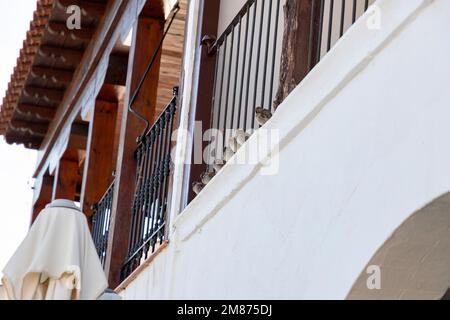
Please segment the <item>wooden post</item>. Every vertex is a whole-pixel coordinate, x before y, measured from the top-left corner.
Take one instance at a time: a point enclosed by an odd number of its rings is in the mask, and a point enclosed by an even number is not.
[[[304,78],[319,60],[317,56],[317,46],[321,44],[318,38],[320,23],[320,1],[314,0],[287,0],[284,9],[285,22],[284,20],[283,48],[281,57],[279,86],[274,103],[276,108]]]
[[[199,46],[196,53],[195,64],[195,74],[191,92],[192,90],[192,108],[189,121],[189,132],[196,132],[195,127],[196,123],[201,123],[202,127],[201,134],[208,130],[210,121],[213,92],[216,55],[208,52],[208,42],[201,40],[212,39],[217,37],[220,6],[220,0],[201,0],[200,5],[199,30],[196,42]],[[201,174],[206,171],[207,166],[203,163],[195,163],[195,156],[192,148],[186,152],[191,159],[191,163],[185,165],[184,178],[185,183],[183,187],[182,203],[181,208],[183,208],[196,196],[192,190],[191,186],[193,182],[199,180]],[[203,141],[202,137],[194,137],[195,142],[202,142],[202,150],[204,150],[209,142]]]
[[[33,205],[32,212],[31,224],[33,223],[39,214],[45,207],[49,203],[52,201],[53,187],[53,177],[47,174],[45,174],[36,179],[35,188],[35,201]]]
[[[79,180],[79,165],[76,153],[69,152],[69,153],[66,152],[64,156],[60,160],[55,172],[53,190],[52,200],[59,199],[65,199],[74,201],[76,198],[77,185]]]
[[[92,205],[100,200],[112,181],[112,174],[115,169],[113,160],[115,132],[116,126],[116,121],[118,110],[118,103],[109,101],[97,100],[90,124],[85,165],[83,173],[83,178],[80,201],[83,211],[89,218],[92,214]]]
[[[146,124],[130,112],[127,107],[129,102],[137,87],[163,35],[164,18],[140,16],[134,27],[133,41],[130,53],[128,70],[127,89],[120,136],[116,172],[116,179],[112,211],[110,232],[108,242],[109,243],[105,269],[109,277],[109,283],[112,288],[120,284],[120,270],[127,256],[132,206],[135,189],[136,163],[134,156],[137,145],[137,138],[142,134]],[[142,115],[152,124],[155,117],[161,53],[160,51],[138,97],[134,102],[133,109]]]

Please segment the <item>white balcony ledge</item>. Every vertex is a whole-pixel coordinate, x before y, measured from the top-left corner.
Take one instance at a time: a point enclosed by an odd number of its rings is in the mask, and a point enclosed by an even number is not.
[[[414,213],[431,201],[450,191],[450,150],[449,102],[450,44],[445,41],[450,24],[450,3],[446,0],[380,0],[376,4],[381,13],[380,29],[369,30],[366,23],[371,16],[370,10],[351,28],[331,51],[282,104],[264,129],[277,129],[279,133],[280,173],[272,176],[261,176],[263,163],[240,165],[228,164],[185,210],[173,221],[169,245],[120,294],[126,299],[140,298],[187,299],[312,299],[345,299],[366,265],[396,229]],[[252,148],[261,137],[259,131],[237,152],[236,157]]]
[[[381,50],[387,46],[420,12],[434,0],[382,0],[375,3],[381,15],[380,29],[370,30],[367,26],[371,24],[374,12],[370,10],[350,28],[337,44],[300,84],[294,90],[279,107],[272,118],[264,125],[263,130],[279,130],[280,145],[268,150],[265,158],[270,158],[270,154],[276,154],[276,148],[280,151],[304,130],[339,92],[343,88],[368,66]],[[191,235],[201,231],[202,226],[218,212],[220,208],[236,194],[253,176],[257,174],[264,165],[260,162],[252,164],[227,164],[211,182],[202,191],[174,221],[173,228],[177,230],[177,238],[182,241],[188,240]],[[237,153],[250,153],[253,144],[265,138],[257,131]]]

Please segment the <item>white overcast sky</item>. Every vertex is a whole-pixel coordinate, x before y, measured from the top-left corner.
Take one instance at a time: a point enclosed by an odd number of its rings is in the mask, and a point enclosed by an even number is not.
[[[31,176],[36,163],[36,152],[28,150],[20,146],[9,146],[0,136],[0,276],[2,275],[1,271],[24,237],[29,227],[31,211],[32,192],[31,188],[33,184]],[[4,94],[24,39],[38,1],[34,0],[0,0],[0,37],[1,41],[0,54],[0,103],[3,99]]]

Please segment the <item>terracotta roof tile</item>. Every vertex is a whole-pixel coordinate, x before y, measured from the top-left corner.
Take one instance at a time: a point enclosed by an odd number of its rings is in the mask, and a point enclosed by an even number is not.
[[[25,39],[23,42],[23,47],[20,51],[16,67],[15,67],[0,109],[0,135],[4,135],[18,102],[20,94],[22,91],[25,84],[26,78],[30,71],[32,63],[38,50],[43,35],[52,11],[55,0],[37,0],[37,7],[33,15],[33,20],[31,21],[29,31],[27,31]]]

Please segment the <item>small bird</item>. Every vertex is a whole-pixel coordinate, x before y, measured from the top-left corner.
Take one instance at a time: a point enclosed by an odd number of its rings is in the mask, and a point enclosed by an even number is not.
[[[262,126],[272,117],[272,113],[268,110],[261,107],[257,107],[256,110],[255,114],[256,116],[256,120],[259,125]]]
[[[234,156],[235,152],[233,152],[228,146],[225,150],[224,155],[224,160],[227,162]]]
[[[244,130],[240,129],[239,129],[235,131],[234,135],[235,139],[239,145],[240,146],[241,146],[247,141],[250,136],[250,134],[245,132]]]
[[[201,177],[201,182],[206,186],[214,177],[215,176],[215,172],[205,172],[201,175],[200,179]]]
[[[228,141],[228,145],[232,152],[233,151],[235,154],[238,150],[240,145],[239,144],[237,141],[236,137],[234,135],[230,137]]]
[[[204,186],[205,185],[201,182],[194,182],[192,185],[193,190],[196,195],[197,195],[203,190]]]
[[[224,166],[222,162],[221,164],[221,160],[219,163],[219,160],[216,160],[213,165],[213,167],[216,173],[217,174],[223,167]]]

